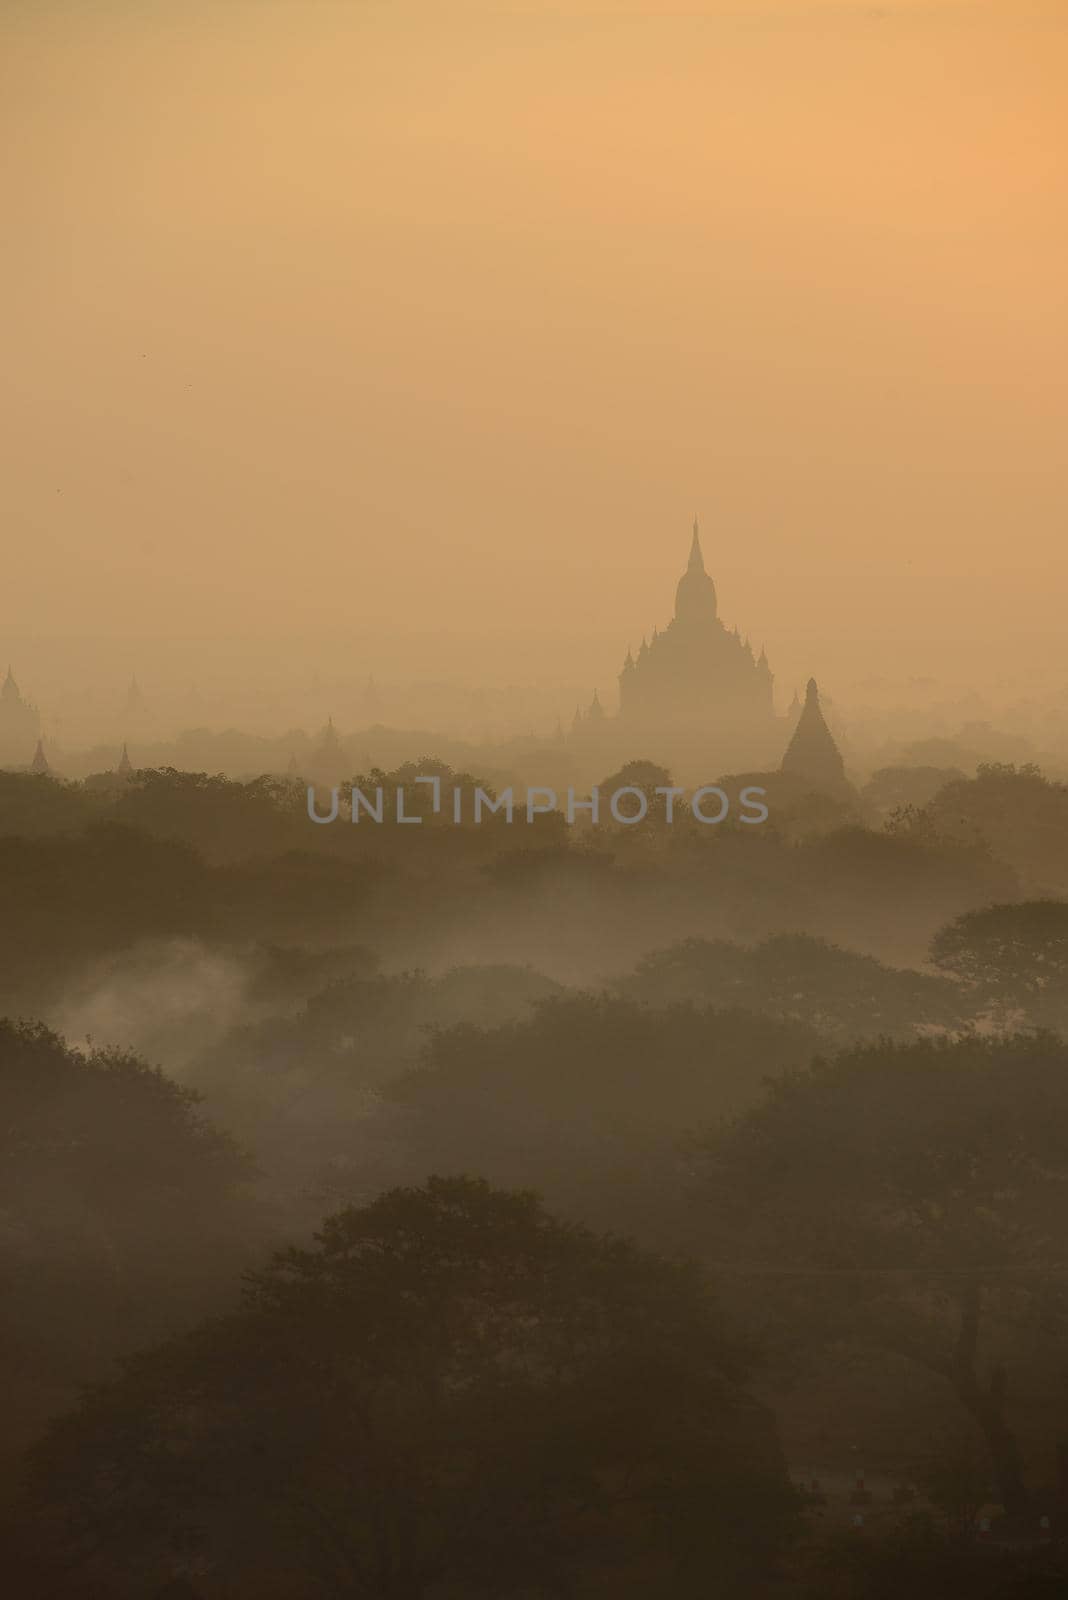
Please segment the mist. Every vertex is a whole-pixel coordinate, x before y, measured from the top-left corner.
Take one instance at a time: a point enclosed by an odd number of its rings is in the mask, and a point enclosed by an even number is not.
[[[610,687],[622,651],[651,627],[695,509],[730,619],[763,639],[790,689],[813,673],[843,689],[870,674],[1060,688],[1065,324],[1064,21],[1058,6],[894,4],[887,5],[458,7],[358,5],[8,7],[6,15],[7,292],[19,309],[9,353],[3,428],[9,541],[0,632],[48,712],[74,718],[79,694],[120,697],[132,672],[171,695],[197,690],[236,708],[258,691],[280,697],[310,677]]]
[[[0,602],[0,1535],[6,1574],[24,1600],[740,1600],[1022,1600],[1068,1587],[1068,676],[1065,669],[1066,18],[1059,4],[968,0],[384,2],[10,1],[1,20],[6,344],[0,418],[7,539]]]

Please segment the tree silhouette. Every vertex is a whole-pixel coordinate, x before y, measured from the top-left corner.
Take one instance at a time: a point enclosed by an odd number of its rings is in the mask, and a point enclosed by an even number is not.
[[[694,1594],[701,1573],[747,1573],[771,1556],[790,1526],[794,1501],[762,1413],[737,1387],[745,1365],[698,1270],[555,1221],[529,1193],[495,1191],[478,1180],[436,1178],[327,1219],[313,1249],[289,1249],[249,1280],[243,1310],[134,1361],[122,1380],[95,1393],[40,1449],[32,1476],[39,1534],[97,1574],[132,1582],[180,1552],[251,1594],[271,1576],[324,1596],[377,1597],[563,1595],[595,1575],[623,1594],[635,1575],[673,1595]]]
[[[1068,1045],[1049,1034],[998,1040],[969,1037],[953,1043],[874,1044],[776,1080],[763,1104],[709,1138],[706,1146],[708,1198],[714,1202],[716,1248],[781,1268],[790,1313],[808,1337],[896,1352],[943,1378],[984,1436],[1004,1506],[1013,1514],[1027,1509],[1028,1497],[1009,1409],[1007,1329],[1039,1310],[1049,1327],[1064,1333],[1068,1159]]]
[[[995,905],[964,914],[937,932],[930,949],[933,962],[972,992],[977,1002],[993,1008],[1003,1015],[1022,1011],[1024,1019],[1040,1025],[1063,1027],[1068,1019],[1068,902],[1047,899]]]
[[[115,1355],[195,1321],[222,1300],[259,1229],[245,1190],[252,1166],[231,1140],[204,1118],[197,1096],[130,1055],[110,1050],[79,1054],[44,1027],[0,1021],[0,1278],[0,1353],[13,1387],[5,1418],[7,1443],[36,1427],[78,1382],[102,1376]]]

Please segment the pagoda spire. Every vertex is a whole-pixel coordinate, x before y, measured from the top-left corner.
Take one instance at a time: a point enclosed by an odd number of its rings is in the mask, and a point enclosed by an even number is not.
[[[687,567],[677,586],[675,605],[675,618],[687,624],[705,625],[717,619],[717,603],[715,587],[705,568],[700,540],[699,525],[695,516],[693,527],[691,544]]]
[[[807,685],[805,702],[792,737],[782,761],[780,770],[809,784],[815,789],[836,797],[848,796],[853,792],[846,776],[842,757],[824,718],[815,679],[810,679]]]
[[[705,569],[700,541],[699,523],[695,514],[692,530],[692,539],[687,570],[705,574]]]
[[[125,707],[127,714],[140,715],[146,710],[144,697],[136,675],[132,673],[127,692]]]

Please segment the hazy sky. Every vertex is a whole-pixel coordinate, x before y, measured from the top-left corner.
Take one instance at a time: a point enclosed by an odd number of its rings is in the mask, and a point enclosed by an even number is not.
[[[725,615],[766,646],[784,682],[804,673],[947,667],[954,656],[985,679],[1026,664],[1068,679],[1068,399],[1068,3],[588,3],[415,4],[404,0],[5,1],[0,46],[5,306],[2,431],[5,555],[0,597],[0,649],[33,673],[276,673],[329,660],[396,676],[585,677],[609,691],[624,648],[667,617],[696,509]]]

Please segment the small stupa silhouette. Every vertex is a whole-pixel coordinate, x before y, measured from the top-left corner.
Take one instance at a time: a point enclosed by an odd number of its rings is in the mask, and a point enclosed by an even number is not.
[[[820,704],[817,684],[814,678],[808,681],[805,703],[781,764],[782,773],[802,780],[817,790],[833,795],[844,795],[852,792],[841,755],[825,720]]]

